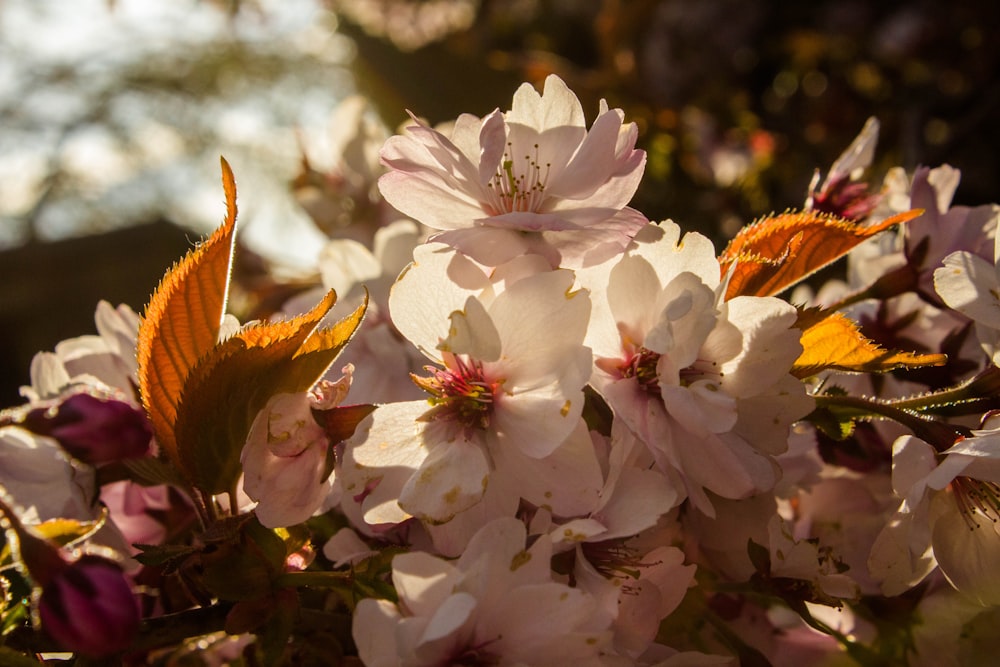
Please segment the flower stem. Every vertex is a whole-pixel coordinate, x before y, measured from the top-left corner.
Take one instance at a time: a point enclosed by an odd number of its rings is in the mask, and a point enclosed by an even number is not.
[[[814,397],[817,407],[828,410],[838,416],[853,419],[870,419],[874,417],[886,418],[905,426],[916,436],[929,443],[939,451],[943,451],[951,447],[959,437],[971,435],[970,431],[965,427],[933,420],[909,409],[905,409],[891,403],[863,397],[834,395],[819,395]]]
[[[293,571],[283,573],[276,578],[275,582],[278,586],[287,587],[297,587],[312,586],[324,588],[350,588],[353,584],[353,574],[348,572],[314,571]]]

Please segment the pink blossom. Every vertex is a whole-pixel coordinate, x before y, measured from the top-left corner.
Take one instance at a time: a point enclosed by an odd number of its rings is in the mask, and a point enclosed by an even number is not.
[[[482,526],[458,560],[450,562],[419,551],[400,555],[393,560],[393,583],[400,597],[397,605],[386,600],[362,599],[354,614],[353,635],[363,662],[370,667],[412,667],[457,664],[530,665],[545,667],[571,664],[586,667],[601,666],[600,653],[609,640],[608,619],[587,593],[552,581],[550,568],[551,542],[543,535],[527,548],[525,526],[515,519],[505,517]]]
[[[496,110],[482,119],[466,114],[458,118],[449,137],[416,120],[405,135],[388,139],[381,158],[390,171],[379,179],[379,187],[386,200],[403,213],[432,228],[443,231],[432,238],[450,245],[484,264],[496,266],[527,252],[544,255],[554,267],[592,264],[619,253],[647,219],[626,206],[639,184],[645,163],[645,152],[634,149],[638,130],[634,123],[623,125],[623,112],[602,102],[599,115],[588,133],[579,100],[555,74],[548,77],[541,96],[527,83],[516,91],[510,112]]]
[[[345,375],[337,383],[321,382],[313,392],[274,395],[255,419],[240,457],[244,472],[243,489],[250,498],[257,501],[256,514],[261,523],[268,527],[290,526],[305,521],[321,506],[331,490],[330,475],[332,471],[331,444],[326,432],[313,418],[312,408],[336,406],[346,396],[351,379],[349,366]]]

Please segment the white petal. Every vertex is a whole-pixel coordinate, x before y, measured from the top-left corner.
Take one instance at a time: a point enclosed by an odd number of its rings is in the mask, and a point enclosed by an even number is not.
[[[436,435],[441,428],[432,422],[425,433],[428,443],[428,454],[417,471],[408,480],[399,494],[399,506],[412,515],[437,523],[446,522],[456,514],[469,508],[481,499],[489,479],[489,466],[481,448],[476,442],[459,437],[451,441],[445,440]]]
[[[447,246],[439,244],[424,244],[414,249],[414,261],[400,276],[391,289],[388,302],[393,323],[402,334],[428,357],[440,362],[441,356],[437,350],[437,345],[448,333],[450,313],[463,308],[469,296],[477,295],[490,287],[488,278],[479,267]]]
[[[578,516],[589,512],[597,505],[598,495],[603,484],[603,475],[585,424],[578,416],[575,421],[576,425],[571,434],[547,456],[540,458],[527,457],[519,447],[513,446],[514,442],[500,443],[491,449],[498,469],[504,470],[514,481],[516,494],[535,505],[549,508],[557,516]]]
[[[401,667],[402,661],[396,642],[392,640],[401,617],[395,605],[386,600],[376,600],[372,598],[365,598],[358,603],[352,621],[352,636],[358,649],[359,655],[364,664],[373,667]]]
[[[995,329],[1000,329],[1000,283],[997,276],[996,268],[981,258],[965,251],[958,251],[945,258],[943,267],[937,269],[934,273],[935,289],[946,304],[978,322]]]
[[[979,513],[972,514],[978,525],[971,527],[962,516],[951,493],[937,493],[931,503],[933,553],[940,568],[952,585],[984,606],[1000,605],[1000,572],[997,567],[1000,557],[1000,532],[993,520]]]
[[[569,384],[582,388],[590,374],[590,354],[582,352],[590,311],[589,295],[581,291],[572,291],[574,279],[572,272],[561,270],[530,276],[510,286],[494,300],[488,308],[503,345],[503,356],[497,366],[502,366],[502,376],[515,385],[505,387],[506,392],[548,384],[554,379],[564,379]]]
[[[379,178],[379,189],[385,199],[398,211],[434,229],[457,229],[469,226],[475,220],[483,215],[483,210],[477,198],[443,182],[439,179],[426,173],[411,174],[401,171],[390,171]]]
[[[474,296],[467,299],[464,309],[455,311],[450,315],[451,326],[448,337],[438,345],[438,349],[458,355],[467,355],[478,361],[485,362],[497,361],[501,353],[501,343],[499,335],[485,308]]]
[[[670,486],[665,476],[654,470],[642,470],[635,468],[627,468],[622,471],[620,479],[609,501],[594,516],[606,525],[607,531],[601,539],[609,539],[634,535],[656,524],[659,518],[680,502],[675,489]]]
[[[350,502],[352,497],[362,504],[365,521],[372,525],[401,522],[411,517],[398,504],[399,495],[410,477],[416,472],[427,456],[427,450],[423,442],[423,431],[427,425],[415,420],[430,408],[426,400],[382,405],[359,424],[353,436],[346,442],[343,463],[337,473],[345,492],[344,504]]]
[[[393,560],[393,584],[399,595],[401,601],[412,615],[430,615],[451,596],[462,575],[453,565],[444,560],[423,552],[416,551],[397,555]]]

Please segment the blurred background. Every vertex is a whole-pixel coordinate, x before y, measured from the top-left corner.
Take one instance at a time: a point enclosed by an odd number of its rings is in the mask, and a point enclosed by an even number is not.
[[[434,123],[508,107],[517,84],[558,73],[580,97],[591,121],[603,97],[640,127],[639,145],[649,153],[645,179],[632,204],[654,220],[669,218],[712,237],[719,251],[740,226],[763,214],[802,206],[815,168],[825,170],[873,115],[881,121],[881,137],[871,178],[875,184],[890,166],[950,163],[963,171],[955,203],[977,204],[1000,200],[1000,54],[991,41],[1000,29],[1000,3],[977,1],[816,0],[805,4],[766,0],[73,0],[0,0],[0,407],[19,403],[17,387],[27,383],[31,356],[65,338],[94,332],[93,312],[99,298],[141,309],[165,270],[224,216],[218,156],[227,157],[239,185],[241,246],[237,260],[241,314],[263,314],[315,279],[317,253],[331,236],[370,240],[373,229],[387,219],[376,190],[378,145],[412,112]]]

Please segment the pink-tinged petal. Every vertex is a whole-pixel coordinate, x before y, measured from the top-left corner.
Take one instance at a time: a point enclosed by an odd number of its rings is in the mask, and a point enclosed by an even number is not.
[[[356,607],[352,621],[352,636],[358,649],[359,656],[365,665],[372,667],[401,667],[402,661],[397,644],[393,640],[399,623],[402,619],[397,607],[389,601],[367,598],[360,601]]]
[[[607,532],[607,528],[604,523],[592,518],[582,518],[580,519],[574,519],[563,524],[555,527],[550,534],[554,544],[558,544],[562,542],[571,543],[579,543],[589,541]]]
[[[441,357],[436,345],[448,334],[449,316],[453,311],[462,309],[468,298],[490,288],[489,279],[478,266],[449,247],[441,244],[428,243],[418,246],[414,251],[413,263],[403,271],[391,289],[388,302],[393,323],[400,332],[429,358],[440,362]],[[448,280],[440,280],[439,276],[447,276]]]
[[[478,602],[473,596],[460,592],[451,596],[440,605],[434,613],[426,627],[421,638],[421,645],[417,653],[423,658],[429,645],[433,646],[435,653],[443,657],[448,656],[451,651],[445,651],[442,643],[450,648],[463,646],[471,634]]]
[[[671,364],[678,369],[688,368],[699,359],[702,344],[715,327],[718,315],[714,305],[715,293],[695,275],[690,273],[681,273],[666,285],[656,301],[657,319],[647,332],[642,345],[652,351],[669,356]]]
[[[482,499],[466,511],[460,513],[446,523],[438,525],[425,524],[425,529],[431,537],[435,550],[442,555],[448,557],[460,557],[466,552],[470,541],[483,526],[495,520],[503,518],[513,518],[518,509],[520,498],[510,490],[512,486],[507,484],[501,471],[494,470],[491,474],[489,484]]]
[[[430,615],[452,596],[455,588],[462,576],[458,569],[446,562],[425,552],[416,551],[397,555],[393,560],[393,584],[402,602],[411,614],[419,616]]]
[[[386,201],[403,214],[435,229],[461,229],[483,215],[483,209],[479,202],[456,188],[422,174],[409,174],[398,170],[385,173],[379,180],[379,189]]]
[[[432,236],[429,240],[447,244],[453,247],[461,253],[485,266],[498,266],[527,253],[542,254],[553,268],[558,267],[559,255],[554,249],[546,247],[535,248],[530,236],[538,236],[533,233],[482,225],[472,227],[441,232]]]
[[[338,477],[344,488],[344,503],[360,503],[367,523],[373,525],[403,522],[412,516],[399,506],[398,500],[403,488],[424,462],[428,454],[424,441],[423,431],[427,428],[427,423],[416,420],[431,407],[425,400],[382,405],[359,424],[353,436],[346,442],[343,463],[338,470]]]
[[[949,255],[944,261],[944,266],[934,272],[935,289],[946,304],[979,323],[995,329],[1000,329],[1000,284],[995,267],[983,259],[968,252],[961,251]]]
[[[495,177],[500,169],[504,153],[507,147],[507,130],[502,113],[496,110],[483,119],[478,138],[478,145],[479,183],[485,189],[488,183]]]
[[[627,468],[621,471],[621,476],[610,498],[603,508],[592,515],[606,526],[608,531],[600,539],[610,539],[634,535],[655,525],[661,516],[681,502],[677,492],[662,474],[654,470],[643,470],[636,468]]]
[[[518,495],[534,505],[549,508],[555,516],[577,516],[589,512],[596,506],[603,483],[603,476],[585,423],[577,418],[577,424],[573,432],[549,455],[540,459],[525,455],[522,449],[509,442],[498,442],[499,447],[490,448],[497,468],[505,470],[514,480]]]
[[[490,467],[479,444],[460,436],[450,440],[442,434],[446,427],[438,422],[431,422],[425,434],[425,441],[429,444],[427,456],[416,473],[411,476],[399,494],[399,506],[412,515],[433,522],[445,522],[478,502],[482,497],[489,479]]]
[[[588,197],[609,180],[615,169],[615,151],[623,116],[620,111],[612,111],[602,115],[596,120],[571,160],[558,174],[556,178],[550,178],[546,185],[546,191],[550,196],[571,199],[582,199]],[[623,203],[627,202],[634,194],[634,190]]]
[[[708,437],[710,433],[725,433],[731,430],[737,421],[737,412],[735,399],[719,389],[718,385],[708,380],[699,380],[687,387],[665,385],[661,387],[661,394],[668,413],[680,425],[693,436],[701,438]]]
[[[322,552],[325,558],[329,559],[337,569],[344,565],[357,563],[378,553],[372,547],[362,540],[353,529],[345,527],[339,530],[324,544]]]
[[[686,479],[724,498],[737,499],[746,498],[777,480],[776,474],[769,460],[753,451],[749,446],[734,447],[716,434],[697,439],[676,437],[676,448],[681,465],[680,469]]]
[[[869,573],[879,582],[883,594],[892,597],[902,594],[923,580],[936,567],[930,544],[930,536],[926,528],[919,526],[913,514],[900,512],[894,516],[876,538],[868,560]]]
[[[722,376],[721,383],[727,392],[735,396],[754,396],[770,388],[786,376],[803,349],[800,344],[801,331],[793,327],[797,316],[795,308],[780,299],[767,297],[736,297],[725,304],[727,320],[740,330],[742,341],[742,351],[737,357],[721,365]]]
[[[478,168],[468,156],[444,135],[426,125],[411,114],[415,124],[406,127],[408,134],[401,137],[391,137],[384,145],[380,154],[383,164],[397,170],[408,172],[427,172],[436,174],[451,184],[463,189],[474,189],[479,186]]]
[[[514,664],[529,664],[541,666],[572,664],[574,660],[595,656],[610,638],[610,633],[602,629],[584,630],[591,624],[596,608],[595,600],[582,591],[555,582],[522,587],[509,591],[491,617],[493,624],[477,629],[477,638],[485,641],[491,637],[496,639],[499,652]]]
[[[486,366],[487,371],[506,379],[504,391],[511,395],[549,384],[556,380],[563,382],[572,390],[583,386],[590,374],[590,353],[582,345],[588,323],[590,311],[589,294],[580,290],[573,291],[574,275],[568,271],[560,270],[530,276],[511,285],[494,300],[488,309],[502,341],[502,355],[494,371],[492,366]]]
[[[494,215],[489,217],[480,217],[476,222],[483,226],[522,232],[534,232],[553,231],[557,232],[581,230],[581,226],[575,222],[561,215],[530,211],[516,211]],[[605,217],[615,212],[608,210]]]
[[[807,393],[803,383],[791,376],[787,375],[773,385],[768,392],[751,397],[740,397],[737,402],[738,420],[733,430],[760,451],[773,456],[779,455],[787,451],[789,430],[793,423],[809,414],[815,407],[814,399]]]
[[[492,429],[499,446],[518,448],[522,454],[531,458],[538,459],[551,455],[573,431],[582,412],[584,396],[582,390],[564,391],[557,383],[513,396],[503,395],[494,398],[497,402],[493,417]]]
[[[467,300],[464,309],[454,311],[450,317],[451,324],[448,337],[438,345],[438,349],[457,355],[467,355],[473,359],[483,362],[497,361],[501,353],[501,340],[494,324],[482,303],[471,295]]]
[[[657,314],[651,311],[650,304],[655,303],[662,289],[654,268],[643,258],[629,253],[618,262],[610,272],[606,289],[606,302],[609,306],[612,321],[620,333],[621,341],[616,352],[624,350],[633,351],[644,344],[646,335],[656,321]],[[587,272],[583,272],[580,279],[586,287],[590,284]],[[593,289],[600,289],[599,285],[595,284]],[[601,274],[594,274],[595,279]]]
[[[615,647],[618,653],[635,659],[643,654],[654,640],[662,618],[658,614],[661,598],[659,589],[651,582],[641,580],[628,582],[628,593],[620,596],[620,603],[615,624]]]
[[[511,110],[506,113],[508,122],[521,124],[539,131],[554,127],[573,126],[583,129],[585,125],[583,109],[577,97],[557,75],[549,75],[544,82],[543,92],[540,96],[533,86],[527,83],[522,84],[514,94]]]
[[[933,169],[926,167],[921,167],[914,171],[910,193],[910,206],[914,208],[922,208],[926,210],[930,218],[935,218],[939,215],[947,212],[951,204],[955,192],[960,181],[961,172],[949,165],[942,165]],[[919,224],[923,221],[924,216],[912,222]]]
[[[636,210],[626,207],[607,220],[591,225],[576,232],[542,232],[542,240],[557,251],[560,257],[557,265],[567,268],[580,268],[594,266],[608,261],[623,254],[634,236],[643,228],[649,225],[648,219]]]
[[[678,275],[686,272],[698,275],[703,283],[714,290],[720,283],[720,271],[713,244],[707,237],[695,232],[689,232],[681,236],[681,228],[670,220],[646,226],[636,235],[634,244],[629,252],[642,257],[656,269],[661,285],[666,285]]]
[[[642,577],[655,583],[660,592],[660,605],[655,615],[660,618],[664,618],[676,609],[683,599],[688,589],[693,582],[696,569],[696,565],[685,565],[685,555],[679,548],[668,546],[662,546],[654,549],[644,556],[644,561],[655,563],[647,569],[642,571]]]
[[[465,113],[459,115],[453,124],[448,135],[448,139],[469,162],[474,165],[479,165],[481,152],[480,135],[485,119],[481,119],[471,114]]]
[[[984,606],[994,606],[1000,604],[1000,573],[997,569],[997,564],[1000,560],[1000,530],[991,518],[977,512],[971,513],[971,517],[963,516],[952,494],[938,493],[931,501],[932,540],[934,556],[941,570],[952,585]],[[970,525],[969,518],[977,523]]]
[[[489,530],[479,530],[472,537],[461,557],[457,562],[457,567],[465,573],[480,567],[487,570],[497,562],[499,568],[509,567],[511,562],[524,551],[527,533],[524,524],[513,517],[506,517],[489,522]]]
[[[926,484],[926,478],[935,468],[937,464],[935,451],[931,445],[911,435],[903,435],[895,441],[892,448],[892,485],[894,493],[899,497],[904,498],[917,499],[923,495]]]

